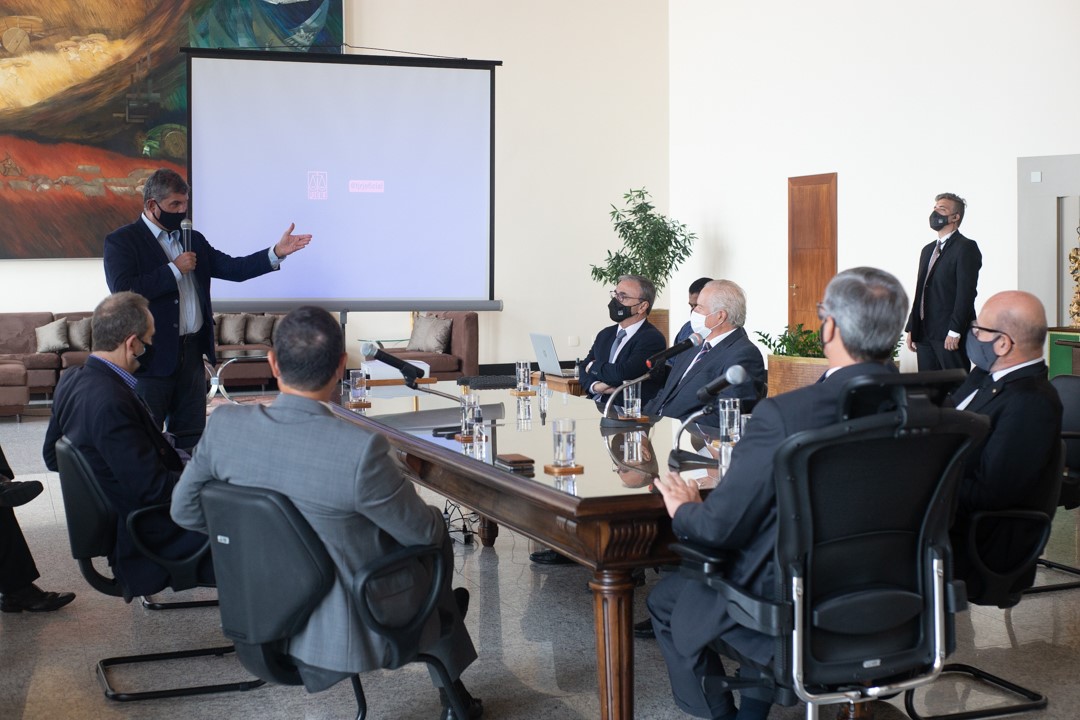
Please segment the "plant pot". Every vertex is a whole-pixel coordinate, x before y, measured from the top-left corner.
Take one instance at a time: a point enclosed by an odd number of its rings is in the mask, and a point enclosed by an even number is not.
[[[779,394],[814,384],[828,368],[828,360],[824,358],[815,358],[780,355],[768,355],[768,397],[773,397]]]

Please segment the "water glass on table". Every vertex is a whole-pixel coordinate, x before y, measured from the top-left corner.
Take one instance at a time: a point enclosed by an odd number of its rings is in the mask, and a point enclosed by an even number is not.
[[[460,435],[464,437],[471,437],[474,432],[477,414],[479,407],[479,395],[476,393],[469,393],[462,396],[461,417],[461,430]]]
[[[634,384],[626,387],[622,390],[623,410],[624,417],[631,418],[641,418],[641,404],[640,385]]]
[[[575,420],[570,418],[558,418],[553,421],[554,467],[573,467],[576,463],[575,451],[576,437],[575,429],[576,425]]]
[[[741,423],[740,400],[736,398],[718,398],[717,403],[717,410],[719,422],[719,438],[721,446],[721,455],[720,462],[722,470],[726,470],[730,463],[732,449],[741,437]]]
[[[363,369],[354,369],[349,371],[349,402],[362,402],[367,400],[368,394],[367,376]]]
[[[529,390],[531,382],[531,374],[530,363],[527,361],[516,361],[516,389],[519,391],[525,391]]]

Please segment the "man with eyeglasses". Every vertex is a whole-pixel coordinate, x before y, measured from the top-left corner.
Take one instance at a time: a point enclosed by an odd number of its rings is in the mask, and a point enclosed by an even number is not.
[[[138,509],[171,501],[171,495],[183,469],[183,461],[135,391],[135,371],[152,350],[155,323],[146,298],[133,292],[119,292],[105,298],[94,311],[91,326],[93,352],[82,367],[67,369],[57,385],[43,449],[43,457],[49,470],[58,471],[55,444],[63,435],[85,455],[108,502],[117,515],[116,543],[109,555],[110,567],[123,589],[125,598],[156,593],[166,587],[168,576],[164,569],[136,550],[126,524],[129,514]],[[182,557],[195,551],[207,540],[205,535],[180,528],[170,519],[167,505],[161,513],[151,514],[140,526],[140,535],[152,550],[166,557]],[[209,554],[199,572],[206,582],[214,580]]]
[[[647,371],[646,360],[666,348],[664,334],[648,321],[647,317],[652,308],[656,293],[654,284],[647,278],[635,275],[621,276],[615,289],[611,291],[608,307],[609,319],[614,323],[599,332],[588,354],[582,362],[579,377],[582,388],[599,404],[606,403],[611,393],[625,381],[641,376]],[[661,386],[661,380],[651,378],[641,383],[640,389],[643,406],[655,395]]]
[[[965,383],[945,401],[959,409],[986,415],[991,420],[991,431],[979,452],[969,457],[959,489],[956,517],[952,531],[956,577],[968,579],[968,560],[964,552],[971,517],[974,512],[1008,509],[1039,509],[1048,492],[1046,466],[1060,438],[1063,407],[1055,389],[1049,382],[1043,351],[1048,326],[1043,305],[1034,295],[1019,290],[998,293],[987,300],[964,340],[974,366]],[[1016,525],[1000,526],[992,522],[979,524],[979,555],[984,559],[1007,568],[1021,560],[1033,538]],[[1031,584],[1035,570],[1033,566],[1030,577],[1020,580]]]
[[[970,365],[962,337],[975,315],[974,302],[977,292],[977,283],[982,261],[981,253],[975,241],[963,236],[958,229],[964,217],[966,202],[952,192],[937,195],[929,221],[930,228],[937,233],[937,238],[922,249],[913,303],[906,326],[908,348],[917,355],[919,371],[960,368],[967,371]]]

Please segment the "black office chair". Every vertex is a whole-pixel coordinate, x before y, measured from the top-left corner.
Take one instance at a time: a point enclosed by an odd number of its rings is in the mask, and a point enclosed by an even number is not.
[[[1050,535],[1053,518],[1058,502],[1066,452],[1063,441],[1043,466],[1040,487],[1045,489],[1045,497],[1033,499],[1032,505],[1041,506],[1036,509],[1018,509],[973,513],[967,530],[965,544],[966,567],[964,571],[969,603],[1008,609],[1017,604],[1034,581],[1036,565]],[[958,663],[945,665],[943,672],[965,675],[1022,698],[1021,702],[975,711],[966,711],[923,718],[916,710],[913,691],[905,694],[905,707],[912,720],[969,720],[1023,713],[1046,708],[1047,698],[1039,692],[1023,687],[971,665]],[[1001,558],[984,557],[984,547],[1008,548],[1011,564],[1002,567]]]
[[[964,458],[988,433],[987,418],[935,406],[935,394],[918,390],[918,374],[888,380],[890,402],[882,405],[880,384],[872,382],[866,391],[878,397],[862,397],[856,382],[838,407],[840,414],[859,415],[859,406],[877,414],[847,419],[825,428],[793,434],[776,452],[774,475],[779,519],[775,555],[777,582],[772,598],[757,597],[723,577],[724,553],[698,546],[674,545],[683,559],[682,572],[712,587],[727,600],[729,616],[743,626],[776,639],[773,661],[766,667],[759,666],[720,638],[711,644],[716,651],[758,671],[762,677],[729,679],[722,684],[783,705],[807,702],[807,719],[813,719],[820,705],[861,702],[885,697],[931,682],[941,671],[946,656],[954,648],[953,615],[965,607],[963,585],[949,576],[951,550],[948,535],[953,500]]]
[[[1051,379],[1051,383],[1057,391],[1063,406],[1062,429],[1061,437],[1065,443],[1065,466],[1058,503],[1059,508],[1070,509],[1080,507],[1080,376],[1072,375],[1058,375]],[[1033,586],[1025,590],[1025,594],[1036,594],[1059,590],[1080,588],[1080,580],[1074,580]],[[1080,577],[1080,567],[1039,558],[1038,565],[1067,574]]]
[[[287,497],[272,490],[214,481],[203,487],[201,501],[213,547],[213,557],[218,586],[223,632],[235,642],[240,661],[256,676],[277,684],[298,685],[304,682],[294,660],[287,653],[288,640],[302,628],[333,585],[336,569],[320,538]],[[418,652],[421,634],[438,601],[447,568],[440,547],[432,545],[403,548],[365,566],[357,575],[352,591],[362,622],[387,642],[388,670],[413,662],[426,662],[439,676],[456,718],[469,717],[444,664],[433,656]],[[418,559],[425,559],[433,570],[428,593],[418,609],[407,619],[389,624],[375,618],[381,611],[370,606],[368,588],[375,581],[413,567]],[[350,676],[358,708],[358,720],[366,717],[367,705],[359,675]]]
[[[92,468],[84,456],[65,436],[56,442],[56,453],[71,551],[86,581],[96,590],[110,596],[125,597],[127,593],[116,578],[103,575],[93,566],[93,559],[107,557],[115,546],[117,517],[98,483]],[[97,673],[107,698],[118,701],[142,700],[253,689],[264,684],[260,679],[234,683],[121,693],[109,682],[108,669],[115,666],[207,656],[220,656],[235,651],[232,646],[209,648],[106,658],[97,663]],[[142,518],[153,512],[168,512],[168,505],[144,508],[133,512],[127,519],[129,532],[137,549],[167,570],[173,590],[182,590],[198,586],[197,567],[208,551],[209,540],[195,554],[179,559],[164,558],[151,551],[140,538],[139,525]]]

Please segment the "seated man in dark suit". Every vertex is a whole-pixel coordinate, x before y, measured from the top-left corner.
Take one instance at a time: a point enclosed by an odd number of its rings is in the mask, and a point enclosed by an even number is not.
[[[746,301],[744,291],[735,283],[728,280],[714,280],[706,283],[699,295],[696,308],[691,317],[692,329],[706,340],[699,349],[685,352],[677,358],[662,389],[643,410],[645,415],[684,418],[703,405],[697,398],[697,391],[714,379],[723,375],[731,366],[740,365],[748,372],[752,382],[730,387],[721,392],[720,396],[741,399],[743,413],[750,412],[764,385],[765,371],[762,355],[758,349],[749,339],[743,327],[746,314]]]
[[[349,589],[365,564],[406,546],[440,544],[452,569],[453,552],[441,511],[424,503],[392,457],[386,438],[336,417],[326,404],[337,392],[347,359],[340,324],[321,308],[301,307],[287,314],[275,332],[268,362],[282,392],[271,405],[224,406],[215,410],[193,458],[185,470],[173,496],[172,517],[183,526],[205,532],[206,522],[200,500],[201,490],[211,479],[270,489],[288,496],[324,543],[337,568],[334,585],[301,630],[289,642],[289,653],[296,661],[307,689],[319,691],[353,674],[381,668],[385,662],[383,643],[370,634],[355,608]],[[466,692],[458,676],[477,656],[463,621],[468,595],[464,589],[451,590],[452,573],[447,573],[441,600],[424,633],[423,651],[441,658],[475,719],[482,714],[482,704]],[[407,604],[416,589],[404,582],[396,588],[391,602]],[[444,694],[443,718],[451,714]]]
[[[12,508],[28,503],[43,491],[43,484],[37,481],[17,482],[13,480],[14,474],[1,448],[0,451],[0,597],[0,611],[10,613],[55,611],[74,600],[75,594],[68,592],[62,593],[43,591],[34,584],[40,575]]]
[[[1063,409],[1056,391],[1047,378],[1047,368],[1042,356],[1048,326],[1043,306],[1036,297],[1021,291],[1001,292],[988,299],[966,336],[966,350],[974,366],[965,383],[946,399],[957,408],[989,416],[992,428],[980,451],[969,458],[958,493],[957,513],[952,531],[956,577],[974,582],[965,551],[971,513],[1007,509],[1040,509],[1048,493],[1045,465],[1060,439]],[[1015,523],[999,524],[981,523],[978,540],[979,554],[991,569],[1009,569],[1021,559],[1034,539]],[[1029,577],[1020,579],[1029,586],[1034,580],[1034,566]],[[968,594],[977,595],[977,588],[970,588]]]
[[[134,372],[153,350],[154,321],[145,298],[129,291],[108,296],[95,309],[91,324],[93,352],[82,367],[67,369],[57,385],[43,449],[44,461],[50,470],[57,471],[55,444],[64,435],[84,454],[117,517],[116,546],[108,558],[114,574],[124,590],[125,598],[156,593],[168,586],[166,570],[136,550],[125,521],[132,511],[156,504],[168,503],[184,463],[135,391]],[[141,537],[151,549],[165,557],[183,557],[195,551],[205,542],[205,536],[179,528],[164,511],[141,523]],[[206,583],[214,581],[209,553],[200,574]]]
[[[601,405],[607,402],[611,393],[623,382],[639,377],[647,371],[646,360],[665,349],[666,345],[664,335],[646,319],[655,301],[656,290],[652,282],[643,276],[627,275],[621,277],[608,304],[609,317],[614,324],[605,328],[599,332],[588,354],[581,364],[579,379],[583,390]],[[660,382],[651,378],[640,384],[642,406],[658,392]]]
[[[773,477],[773,459],[775,451],[791,434],[832,424],[836,419],[841,388],[854,376],[896,372],[891,360],[905,320],[908,297],[894,276],[873,268],[856,268],[839,273],[829,284],[818,313],[822,319],[821,337],[829,368],[823,381],[758,403],[746,433],[734,449],[730,466],[722,481],[703,502],[696,482],[685,483],[679,474],[669,473],[656,481],[678,537],[715,548],[731,550],[728,578],[762,597],[775,597],[776,570],[774,556],[778,519]],[[769,695],[755,697],[754,689],[743,690],[737,711],[731,693],[716,687],[714,678],[724,679],[725,669],[718,655],[707,646],[717,636],[762,667],[772,660],[775,639],[743,628],[728,616],[723,597],[703,584],[674,573],[665,576],[649,595],[647,603],[658,642],[665,658],[676,704],[692,716],[732,720],[762,720],[769,714]],[[739,672],[750,677],[755,671],[745,667]]]
[[[688,302],[691,315],[695,312],[697,305],[700,292],[704,287],[713,278],[703,277],[696,280],[689,286],[688,293]],[[688,338],[693,331],[692,324],[689,319],[679,330],[672,344],[674,345]],[[675,362],[677,358],[673,358],[668,361],[669,365]]]

